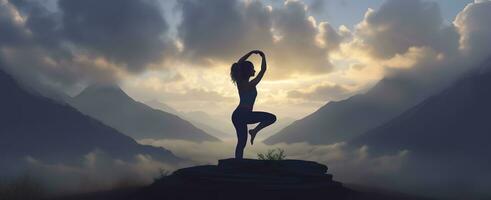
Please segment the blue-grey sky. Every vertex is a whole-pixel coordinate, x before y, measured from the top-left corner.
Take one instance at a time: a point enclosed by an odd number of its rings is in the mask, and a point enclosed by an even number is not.
[[[332,24],[333,26],[338,27],[341,25],[345,25],[350,28],[361,21],[366,11],[370,8],[376,10],[387,0],[305,0],[306,4],[310,5],[310,9],[314,12],[312,13],[318,20],[325,20]],[[437,2],[439,5],[444,19],[449,22],[453,21],[456,15],[468,4],[473,2],[473,0],[425,0],[428,1]],[[267,0],[274,5],[283,4],[283,0]]]

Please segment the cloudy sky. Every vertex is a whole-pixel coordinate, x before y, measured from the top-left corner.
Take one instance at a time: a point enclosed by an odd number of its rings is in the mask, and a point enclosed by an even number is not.
[[[89,84],[100,84],[117,83],[131,96],[140,101],[158,100],[182,111],[202,111],[227,119],[238,102],[237,92],[229,76],[230,65],[250,50],[259,49],[265,51],[268,62],[268,72],[258,88],[259,93],[256,104],[256,110],[266,110],[277,114],[280,119],[285,117],[300,118],[312,112],[329,101],[341,100],[356,94],[364,92],[384,77],[400,71],[415,70],[419,67],[438,66],[455,61],[450,58],[458,58],[478,61],[488,55],[490,38],[489,11],[491,6],[489,1],[454,0],[388,0],[334,0],[330,1],[312,0],[287,1],[279,0],[256,1],[252,0],[172,0],[160,1],[108,0],[104,1],[92,0],[77,1],[61,0],[0,0],[0,66],[33,87],[50,94],[58,92],[74,95]],[[258,69],[260,59],[252,58]]]
[[[75,95],[89,84],[118,84],[131,96],[140,101],[159,100],[182,112],[201,111],[228,120],[233,109],[238,103],[237,91],[229,76],[231,64],[250,50],[259,49],[265,51],[268,62],[268,72],[258,87],[259,92],[255,108],[275,113],[280,119],[288,117],[297,119],[309,114],[328,102],[340,100],[365,92],[380,80],[387,77],[401,77],[420,88],[441,87],[491,54],[491,0],[303,0],[294,1],[272,0],[103,0],[0,0],[0,68],[7,71],[26,84],[44,94],[55,97],[61,94]],[[407,156],[407,151],[372,159],[366,155],[366,149],[348,150],[343,143],[316,146],[302,143],[289,145],[283,144],[276,145],[288,150],[288,157],[313,160],[328,164],[338,180],[368,179],[360,174],[394,173]],[[231,156],[234,142],[196,144],[183,141],[159,141],[147,140],[139,142],[168,148],[181,157],[207,162]],[[155,173],[160,166],[142,156],[137,164],[118,163],[115,167],[107,167],[103,158],[99,167],[111,179],[132,170],[140,178],[141,168],[152,168]],[[84,178],[88,174],[100,178],[100,173],[91,165],[86,166],[87,171],[59,166],[48,166],[34,160],[35,164],[58,173],[81,171],[80,176]],[[245,153],[250,157],[271,147],[263,144]],[[46,175],[50,177],[63,177],[59,184],[66,184],[66,176]],[[489,185],[489,177],[482,177],[480,181]],[[259,67],[259,59],[253,56],[254,63]],[[88,158],[98,158],[99,154],[95,152]],[[154,176],[143,176],[150,181]]]

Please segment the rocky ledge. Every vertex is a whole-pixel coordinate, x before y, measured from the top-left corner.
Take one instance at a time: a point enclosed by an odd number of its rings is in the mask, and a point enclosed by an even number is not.
[[[292,160],[281,160],[275,161],[271,160],[237,159],[226,159],[218,161],[218,165],[208,165],[198,166],[180,169],[171,174],[156,181],[151,185],[132,195],[133,199],[250,199],[310,199],[322,197],[326,199],[352,199],[354,192],[346,188],[339,182],[333,181],[331,174],[327,174],[327,166],[312,161]]]

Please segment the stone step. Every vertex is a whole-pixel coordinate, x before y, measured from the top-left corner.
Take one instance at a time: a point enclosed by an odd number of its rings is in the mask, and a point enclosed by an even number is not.
[[[229,171],[238,171],[242,173],[247,173],[247,172],[263,174],[274,173],[286,173],[307,175],[310,174],[325,174],[327,171],[327,166],[312,161],[294,160],[266,160],[244,159],[236,159],[232,158],[228,159],[219,160],[218,167],[224,170]]]

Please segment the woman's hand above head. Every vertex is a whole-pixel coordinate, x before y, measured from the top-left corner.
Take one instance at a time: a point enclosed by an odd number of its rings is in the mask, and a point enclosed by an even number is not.
[[[250,81],[251,84],[255,86],[256,85],[260,82],[265,73],[266,69],[266,60],[265,55],[262,51],[256,50],[250,52],[253,52],[260,55],[262,57],[261,68],[260,72],[258,74],[255,78]]]
[[[251,52],[251,53],[261,55],[259,56],[264,57],[265,54],[263,54],[265,53],[259,50],[254,50],[252,51]]]
[[[238,63],[243,62],[246,60],[253,54],[259,53],[259,52],[258,50],[254,50],[249,52],[248,53],[241,57],[238,61]]]
[[[263,53],[259,50],[253,50],[249,53],[256,54],[258,54]]]
[[[249,52],[242,57],[240,58],[238,62],[242,62],[248,59],[250,55],[254,54],[258,54],[259,55],[263,58],[265,57],[264,53],[262,51],[258,50],[253,50]]]

